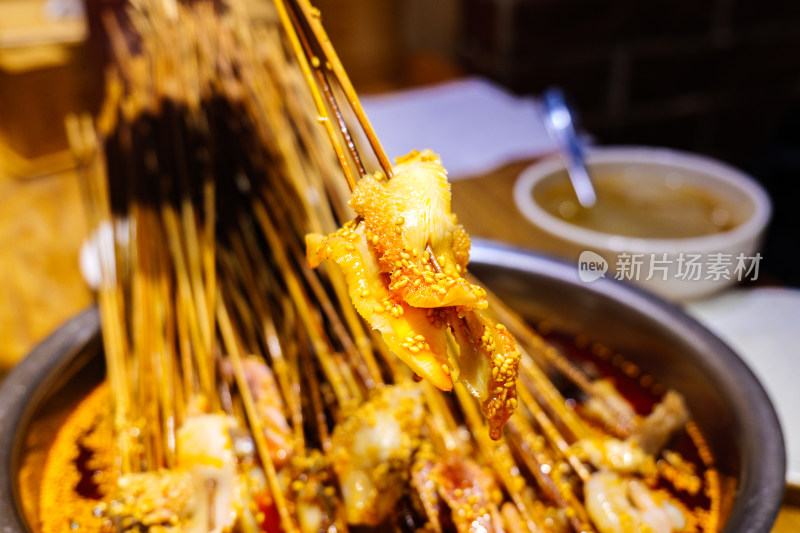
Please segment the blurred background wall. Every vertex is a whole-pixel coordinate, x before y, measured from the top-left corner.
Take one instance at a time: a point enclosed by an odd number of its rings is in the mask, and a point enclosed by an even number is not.
[[[320,9],[325,27],[357,89],[362,92],[380,92],[406,86],[433,83],[453,78],[462,72],[460,65],[461,61],[457,52],[463,31],[462,18],[463,0],[317,0],[314,4]]]
[[[800,98],[800,1],[783,0],[464,0],[465,23],[460,51],[465,63],[472,69],[488,75],[519,93],[538,92],[551,83],[562,86],[572,97],[583,117],[585,126],[606,143],[632,143],[673,146],[709,154],[744,165]]]
[[[633,143],[671,146],[705,153],[739,165],[747,165],[800,102],[800,1],[788,0],[317,0],[324,23],[355,83],[362,92],[378,92],[475,73],[490,77],[518,94],[536,94],[549,85],[560,85],[571,97],[587,128],[603,143]],[[87,67],[102,57],[102,41],[71,42],[61,63],[63,72],[14,72],[1,59],[7,54],[3,36],[20,20],[8,7],[80,0],[0,0],[0,134],[25,122],[37,141],[5,134],[6,141],[22,152],[38,155],[65,145],[62,132],[43,131],[68,109],[96,102],[97,72]],[[100,10],[122,4],[121,0],[85,0],[90,36],[100,30]],[[51,90],[54,83],[59,88],[55,98],[25,97]],[[46,115],[48,120],[29,119]],[[244,0],[254,4],[264,0]]]
[[[772,195],[775,211],[764,251],[772,273],[786,283],[800,284],[800,233],[796,219],[796,201],[800,192],[800,1],[788,0],[463,0],[463,26],[458,51],[467,69],[490,76],[518,93],[537,93],[550,84],[560,85],[572,98],[583,119],[584,126],[603,144],[643,144],[680,148],[716,157],[745,169],[761,181]]]

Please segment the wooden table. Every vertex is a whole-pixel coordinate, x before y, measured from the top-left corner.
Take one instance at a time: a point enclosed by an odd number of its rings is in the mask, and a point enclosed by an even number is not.
[[[518,175],[530,162],[512,164],[490,173],[472,178],[454,181],[452,185],[453,197],[453,210],[471,236],[503,240],[512,244],[536,249],[541,243],[531,230],[531,225],[519,212],[514,205],[512,193],[513,185]],[[800,491],[792,490],[787,494],[772,533],[800,533]]]
[[[92,303],[92,295],[81,276],[78,264],[78,250],[87,232],[77,175],[73,170],[39,177],[21,178],[6,176],[0,168],[0,320],[0,376],[63,322]]]

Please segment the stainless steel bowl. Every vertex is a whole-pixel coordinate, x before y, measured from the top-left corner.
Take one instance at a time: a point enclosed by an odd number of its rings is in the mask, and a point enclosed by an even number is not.
[[[780,425],[770,401],[755,376],[731,349],[681,310],[629,286],[605,278],[589,283],[580,282],[574,266],[488,242],[475,242],[470,270],[509,304],[531,320],[547,319],[556,329],[573,334],[581,333],[623,354],[666,386],[675,388],[685,396],[694,417],[713,450],[724,482],[723,494],[724,532],[769,533],[783,497],[785,474],[785,451]],[[68,322],[19,364],[0,387],[0,533],[28,533],[28,529],[21,506],[18,483],[21,460],[32,445],[26,437],[45,415],[66,410],[87,388],[101,379],[103,371],[98,313],[92,308]]]

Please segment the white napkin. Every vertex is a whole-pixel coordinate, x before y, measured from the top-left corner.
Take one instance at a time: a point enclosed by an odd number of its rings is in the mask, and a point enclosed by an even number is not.
[[[363,97],[362,102],[368,117],[391,160],[414,150],[429,148],[440,155],[451,180],[488,172],[506,163],[538,156],[555,149],[555,145],[548,135],[537,110],[539,104],[532,98],[518,97],[482,78],[469,78],[439,85],[382,95]]]
[[[800,486],[800,418],[795,414],[800,403],[800,387],[797,382],[800,372],[800,338],[797,334],[797,324],[800,313],[800,290],[788,288],[758,288],[729,290],[708,299],[689,303],[685,309],[731,346],[742,358],[758,377],[776,408],[783,429],[788,457],[787,478],[789,483]]]

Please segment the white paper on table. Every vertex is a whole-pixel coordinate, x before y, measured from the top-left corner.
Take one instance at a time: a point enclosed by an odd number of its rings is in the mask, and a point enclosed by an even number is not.
[[[800,290],[789,288],[758,288],[750,289],[728,290],[711,298],[690,303],[686,306],[686,310],[732,347],[755,373],[766,390],[776,410],[783,429],[787,453],[787,482],[800,487],[800,418],[795,414],[800,401],[800,389],[797,380],[800,375],[800,338],[797,334],[797,318],[800,313]]]
[[[548,135],[537,109],[538,105],[535,99],[516,96],[482,78],[469,78],[434,86],[362,98],[363,107],[387,154],[392,160],[413,150],[431,149],[440,155],[451,180],[488,172],[507,163],[541,155],[555,149],[555,145]]]

